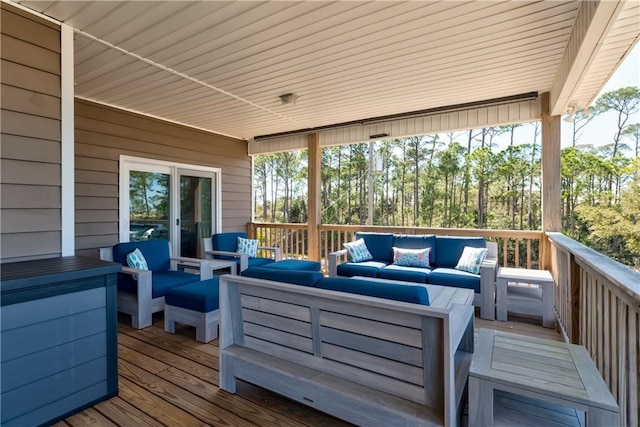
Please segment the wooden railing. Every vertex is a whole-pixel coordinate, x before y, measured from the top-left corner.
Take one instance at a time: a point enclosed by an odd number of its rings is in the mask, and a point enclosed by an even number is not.
[[[638,426],[639,420],[638,411],[639,407],[638,380],[640,344],[638,337],[640,330],[640,274],[621,264],[583,245],[560,233],[546,233],[551,242],[551,268],[556,284],[555,304],[559,322],[569,341],[586,347],[620,407],[621,412],[620,426]]]
[[[343,248],[343,243],[352,241],[357,231],[365,231],[386,232],[402,234],[426,234],[485,237],[490,241],[498,242],[500,265],[536,269],[540,267],[543,232],[537,231],[497,230],[475,229],[404,227],[393,227],[325,224],[319,226],[320,242],[320,261],[325,269],[327,264],[326,260],[329,253]],[[260,244],[264,246],[279,246],[284,258],[306,258],[308,253],[307,224],[249,223],[248,228],[249,235],[260,240]]]

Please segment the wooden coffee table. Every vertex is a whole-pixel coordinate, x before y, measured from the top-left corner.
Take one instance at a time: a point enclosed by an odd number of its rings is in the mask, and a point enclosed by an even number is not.
[[[493,426],[494,418],[507,417],[510,425],[517,425],[517,420],[530,420],[532,407],[537,414],[539,425],[550,424],[560,418],[569,419],[569,415],[561,410],[571,409],[583,411],[587,426],[615,426],[620,424],[619,408],[585,348],[581,346],[480,328],[479,336],[469,374],[469,426]],[[504,403],[508,399],[508,404],[498,405],[499,400]],[[560,409],[549,409],[554,405]],[[575,420],[578,413],[574,411]]]

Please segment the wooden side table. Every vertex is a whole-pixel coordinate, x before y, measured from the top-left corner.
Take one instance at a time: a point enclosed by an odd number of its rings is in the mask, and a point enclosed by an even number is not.
[[[525,283],[539,285],[542,289],[542,319],[544,327],[551,328],[555,327],[554,298],[554,281],[549,271],[517,268],[500,267],[497,274],[496,289],[497,321],[507,321],[507,291],[509,282]]]
[[[530,421],[532,416],[530,411],[533,406],[538,414],[540,425],[545,425],[544,419],[552,421],[555,414],[544,407],[549,404],[584,411],[587,426],[616,426],[620,424],[619,409],[617,404],[584,347],[576,345],[485,329],[480,329],[479,336],[469,374],[469,426],[491,426],[494,422],[494,417],[499,418],[506,409],[510,410],[510,420]],[[503,396],[506,392],[520,399],[511,399],[508,406],[496,408],[494,404],[494,392]],[[545,404],[537,406],[533,399]]]

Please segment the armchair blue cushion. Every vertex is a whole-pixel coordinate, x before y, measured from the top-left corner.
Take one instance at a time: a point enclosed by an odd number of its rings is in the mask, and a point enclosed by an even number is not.
[[[135,242],[119,243],[113,246],[113,261],[126,266],[127,264],[126,256],[137,248],[141,251],[147,263],[150,271],[163,271],[171,269],[169,246],[167,240],[161,239],[155,239],[143,241]]]
[[[216,251],[237,252],[238,237],[247,238],[246,232],[226,232],[224,233],[213,234],[211,241],[213,250]],[[248,267],[259,267],[274,262],[274,259],[261,257],[248,257]],[[240,259],[241,258],[223,255],[214,255],[214,259],[235,260],[238,264],[238,271],[240,271]]]
[[[163,239],[154,239],[145,241],[121,243],[114,245],[113,250],[113,261],[127,266],[126,256],[136,248],[140,250],[146,259],[149,269],[152,273],[152,298],[162,297],[169,289],[201,280],[198,275],[186,273],[182,271],[175,271],[171,270],[170,254],[168,241]],[[119,273],[117,286],[119,290],[135,294],[137,293],[137,281],[131,275]]]

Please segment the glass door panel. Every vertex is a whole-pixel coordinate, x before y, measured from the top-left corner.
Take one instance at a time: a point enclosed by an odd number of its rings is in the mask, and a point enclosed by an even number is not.
[[[170,222],[170,174],[130,170],[129,175],[129,241],[137,241],[161,238],[169,240]]]
[[[180,250],[180,256],[202,258],[200,242],[202,238],[211,236],[213,232],[213,214],[215,207],[215,199],[214,195],[215,185],[215,175],[210,173],[198,171],[180,171],[179,178],[180,204],[179,214]]]

